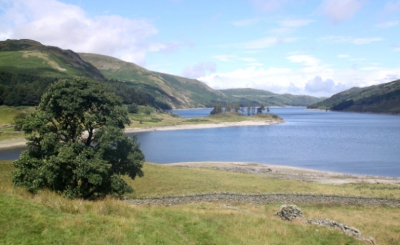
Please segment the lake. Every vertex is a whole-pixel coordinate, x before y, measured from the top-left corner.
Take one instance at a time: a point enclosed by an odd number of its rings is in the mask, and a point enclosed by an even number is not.
[[[285,119],[286,123],[269,126],[256,126],[174,131],[144,132],[138,135],[142,149],[145,153],[147,161],[159,163],[186,162],[195,161],[241,161],[290,166],[352,174],[389,176],[394,177],[400,177],[400,116],[309,110],[302,108],[271,108],[271,112]],[[202,114],[207,116],[211,109],[201,110],[176,110],[172,112],[184,117]]]
[[[249,126],[190,130],[142,132],[137,135],[147,161],[161,164],[166,163],[200,161],[219,161],[252,162],[275,165],[282,165],[321,170],[352,174],[400,177],[400,116],[352,113],[311,110],[295,107],[297,108],[271,108],[271,112],[285,119],[286,123],[268,126]],[[177,110],[171,112],[184,117],[190,117],[208,115],[211,109]],[[0,159],[9,159],[18,157],[18,152],[14,152],[2,150],[0,154]]]

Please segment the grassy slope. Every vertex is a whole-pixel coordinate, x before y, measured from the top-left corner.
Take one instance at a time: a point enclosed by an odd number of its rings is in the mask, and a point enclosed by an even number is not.
[[[363,88],[352,88],[343,92],[336,94],[329,98],[323,101],[314,104],[309,106],[309,108],[318,108],[320,109],[331,108],[341,103],[352,99],[355,103],[350,106],[341,110],[347,111],[366,112],[383,113],[387,113],[400,114],[400,79],[392,82]]]
[[[275,94],[271,92],[267,91],[247,88],[245,89],[233,89],[219,90],[228,96],[241,100],[241,104],[245,105],[249,104],[262,104],[270,106],[306,106],[317,102],[322,99],[310,96],[301,95],[281,94]]]
[[[219,208],[221,204],[194,204],[171,207],[145,206],[131,206],[121,201],[109,199],[93,202],[78,200],[69,200],[43,190],[34,196],[21,189],[13,187],[10,181],[10,172],[14,169],[9,161],[0,161],[0,239],[0,243],[5,244],[27,243],[32,244],[141,244],[363,244],[334,230],[302,224],[298,222],[291,223],[279,220],[274,214],[278,211],[280,205],[236,205],[236,207],[247,212],[241,212]],[[228,173],[214,170],[201,170],[171,167],[149,164],[145,164],[145,177],[134,181],[136,189],[147,188],[147,194],[153,195],[157,194],[157,187],[151,192],[151,188],[167,184],[168,189],[176,190],[188,184],[187,190],[197,191],[198,179],[205,179],[200,183],[208,191],[224,187],[223,182],[230,181],[229,185],[253,185],[254,189],[268,184],[268,182],[260,182],[261,178],[247,174]],[[399,208],[380,207],[308,206],[301,207],[307,218],[328,218],[357,227],[365,234],[374,237],[379,244],[396,244],[400,241],[398,221],[400,217]],[[307,183],[298,182],[302,189],[307,192]],[[196,177],[192,180],[181,181],[185,176]]]
[[[139,89],[154,96],[160,100],[168,103],[175,108],[187,108],[211,106],[210,101],[223,99],[224,95],[217,91],[213,90],[203,83],[199,81],[171,75],[149,71],[132,63],[127,62],[108,56],[94,54],[80,53],[80,56],[86,61],[91,63],[95,66],[102,72],[104,76],[110,79],[116,79],[132,83]]]
[[[55,47],[42,45],[41,43],[31,40],[24,39],[20,40],[12,40],[0,41],[0,71],[4,71],[18,73],[30,73],[36,75],[53,77],[68,78],[78,76],[88,77],[97,80],[104,79],[103,75],[92,65],[84,61],[75,53],[69,50],[65,50]]]
[[[13,127],[14,117],[21,113],[30,113],[35,109],[32,107],[18,107],[0,106],[0,141],[4,140],[15,141],[20,141],[24,139],[24,134],[20,132],[15,132]]]
[[[287,105],[298,106],[305,106],[320,100],[310,96],[300,96],[287,94],[279,95],[267,91],[251,89],[233,89],[216,91],[199,81],[172,75],[149,71],[132,63],[125,62],[112,57],[94,54],[89,54],[81,53],[80,56],[85,60],[91,63],[99,69],[105,77],[130,82],[137,86],[148,93],[179,108],[207,107],[211,107],[219,102],[240,102],[243,106],[249,103],[255,104],[259,104],[263,103],[270,106],[283,106]]]

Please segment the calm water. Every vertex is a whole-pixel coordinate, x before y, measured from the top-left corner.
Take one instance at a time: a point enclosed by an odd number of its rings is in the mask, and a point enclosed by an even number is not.
[[[212,109],[210,108],[205,108],[203,109],[188,109],[170,110],[170,112],[171,112],[178,115],[182,117],[201,117],[205,116],[210,115],[210,113]]]
[[[147,162],[165,163],[195,161],[243,161],[292,166],[314,169],[356,174],[377,175],[400,177],[400,117],[398,116],[320,111],[301,108],[271,108],[271,112],[280,116],[287,121],[283,124],[268,126],[235,127],[210,129],[175,131],[147,132],[139,134],[142,149],[145,153]],[[178,110],[181,116],[188,116],[184,110]],[[202,110],[208,116],[209,110]]]
[[[224,128],[190,130],[145,132],[137,134],[147,161],[158,163],[165,163],[195,161],[241,161],[290,166],[355,174],[400,177],[400,116],[331,112],[312,110],[307,110],[303,108],[271,108],[271,112],[280,116],[287,121],[283,124],[268,126],[232,127]],[[197,114],[208,115],[210,109],[202,110],[181,110],[173,112],[182,115],[193,117],[193,113]],[[9,151],[0,151],[0,159],[6,157],[10,159]],[[19,155],[17,151],[15,158]]]

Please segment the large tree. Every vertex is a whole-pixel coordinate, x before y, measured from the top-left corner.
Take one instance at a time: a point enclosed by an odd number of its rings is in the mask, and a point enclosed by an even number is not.
[[[33,114],[23,122],[22,128],[26,133],[28,150],[24,151],[14,165],[17,169],[13,174],[13,181],[15,185],[24,187],[33,192],[42,189],[49,189],[71,198],[93,199],[109,194],[119,196],[134,190],[121,178],[126,175],[133,179],[137,176],[143,176],[142,168],[144,157],[135,138],[130,139],[123,133],[124,125],[129,123],[126,110],[121,107],[121,99],[114,94],[107,91],[101,83],[81,78],[71,80],[62,80],[50,86]]]

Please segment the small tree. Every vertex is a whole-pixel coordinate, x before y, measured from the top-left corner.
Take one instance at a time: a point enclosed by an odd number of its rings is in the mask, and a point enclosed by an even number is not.
[[[138,112],[138,108],[137,104],[133,103],[127,106],[129,114],[130,113],[137,114]]]
[[[124,124],[130,124],[126,111],[121,106],[121,99],[114,94],[107,92],[101,83],[83,79],[75,79],[71,81],[62,80],[50,86],[47,92],[43,95],[40,103],[34,112],[24,122],[22,128],[26,132],[28,149],[21,154],[20,158],[13,163],[17,169],[13,174],[13,184],[27,188],[31,193],[41,189],[48,189],[72,198],[94,199],[109,194],[120,196],[133,190],[120,176],[127,175],[133,179],[137,176],[143,176],[142,168],[144,157],[135,138],[131,140],[123,134]]]
[[[215,105],[213,109],[210,113],[212,115],[219,114],[223,112],[223,106],[220,104],[216,104],[218,105]]]

